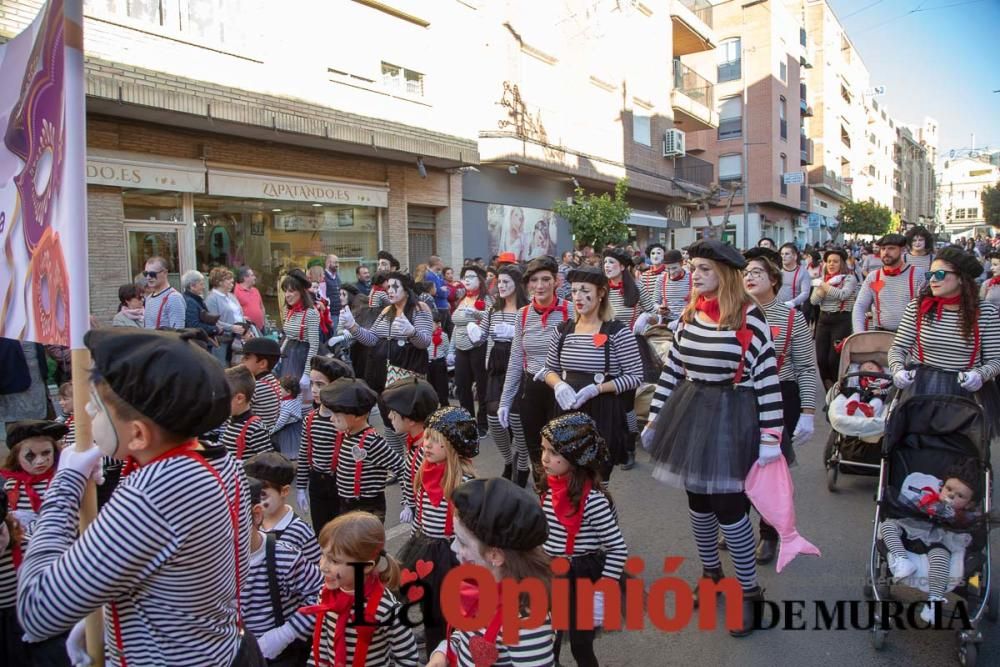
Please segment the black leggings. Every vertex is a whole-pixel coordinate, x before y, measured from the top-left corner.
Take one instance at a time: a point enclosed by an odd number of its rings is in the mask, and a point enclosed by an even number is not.
[[[467,350],[456,350],[455,357],[455,383],[457,396],[461,406],[477,419],[477,424],[484,429],[487,423],[486,416],[486,388],[487,378],[485,362],[486,345],[480,345]],[[473,383],[475,383],[475,392],[473,392]],[[478,402],[478,414],[475,408]]]
[[[541,431],[545,424],[556,415],[556,406],[553,389],[544,382],[534,380],[532,375],[526,373],[522,375],[518,401],[513,411],[519,414],[526,446],[528,454],[537,475],[541,475]]]
[[[437,393],[440,407],[444,407],[449,405],[448,373],[446,360],[442,358],[433,360],[429,364],[427,379]]]
[[[689,509],[702,514],[714,513],[720,524],[730,525],[738,522],[747,514],[748,504],[746,497],[743,493],[705,494],[700,494],[687,491]]]
[[[835,383],[838,377],[840,354],[834,346],[852,333],[851,312],[844,312],[824,312],[820,313],[816,331],[815,343],[817,360],[821,378],[825,382]]]

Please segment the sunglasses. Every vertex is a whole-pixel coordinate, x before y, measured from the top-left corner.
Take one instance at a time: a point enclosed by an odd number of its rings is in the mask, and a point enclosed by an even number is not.
[[[159,271],[146,271],[145,270],[144,275],[150,278],[156,278],[159,274],[163,272],[163,270]]]
[[[926,281],[935,281],[939,282],[944,280],[947,275],[951,274],[958,275],[958,272],[940,269],[935,271],[927,271],[924,273]]]

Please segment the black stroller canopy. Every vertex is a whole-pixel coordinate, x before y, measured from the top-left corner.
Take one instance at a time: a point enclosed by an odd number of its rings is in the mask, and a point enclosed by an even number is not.
[[[984,466],[989,464],[989,442],[986,431],[986,423],[981,406],[974,400],[966,397],[939,395],[914,396],[895,406],[890,415],[882,445],[883,455],[890,455],[900,449],[919,451],[897,452],[909,459],[915,458],[939,459],[975,458]]]

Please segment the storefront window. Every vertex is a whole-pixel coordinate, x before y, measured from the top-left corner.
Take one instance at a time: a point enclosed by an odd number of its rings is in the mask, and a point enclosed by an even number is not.
[[[180,270],[179,233],[177,228],[167,225],[163,230],[127,229],[130,276],[137,277],[145,268],[146,261],[151,257],[158,256],[166,259],[169,267],[168,278],[169,283],[176,289],[180,290]]]
[[[124,210],[125,220],[179,221],[183,219],[182,193],[147,190],[123,190],[122,194]]]
[[[274,319],[279,311],[279,281],[284,272],[293,267],[306,268],[309,260],[335,253],[338,257],[342,279],[353,283],[356,267],[360,264],[373,266],[378,248],[378,208],[309,204],[271,200],[255,200],[195,195],[194,200],[194,243],[197,269],[206,274],[215,266],[224,266],[233,268],[248,264],[258,276],[257,286],[263,296],[266,313]]]

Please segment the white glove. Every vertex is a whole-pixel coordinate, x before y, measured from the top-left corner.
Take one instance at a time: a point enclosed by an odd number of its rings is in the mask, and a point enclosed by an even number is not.
[[[477,323],[468,323],[466,326],[466,330],[470,341],[474,344],[478,344],[482,340],[483,332],[482,328]]]
[[[495,339],[512,339],[515,332],[515,325],[500,322],[492,326],[493,334]]]
[[[342,335],[337,335],[339,336],[334,336],[330,338],[327,342],[328,347],[333,348],[340,343],[346,340],[346,336]]]
[[[67,448],[60,453],[57,473],[66,470],[73,470],[98,484],[102,484],[104,480],[102,461],[102,454],[101,449],[95,446],[79,452],[75,447]]]
[[[391,334],[396,337],[401,338],[409,338],[416,332],[415,327],[406,319],[401,317],[394,319],[391,329]]]
[[[649,452],[653,444],[654,428],[654,421],[648,421],[640,437],[643,448]]]
[[[681,320],[678,317],[677,319],[670,321],[667,325],[672,332],[676,332]]]
[[[533,377],[534,381],[544,382],[546,376],[549,371],[543,366]]]
[[[66,652],[70,662],[73,667],[87,667],[93,664],[93,663],[86,649],[86,619],[82,619],[75,624],[71,630],[65,642]]]
[[[814,414],[801,413],[793,434],[793,446],[799,446],[809,441],[814,431]]]
[[[758,465],[763,467],[777,460],[781,455],[780,443],[776,442],[772,444],[767,443],[762,441],[759,446],[759,450]]]
[[[277,658],[288,646],[295,638],[295,630],[287,623],[264,633],[257,640],[261,652],[266,659],[271,660]]]
[[[504,429],[509,428],[509,424],[510,408],[501,406],[498,410],[497,416],[500,424]]]
[[[455,363],[455,353],[449,352],[446,356],[446,365],[450,367],[454,367]]]
[[[400,513],[399,518],[399,523],[409,524],[413,522],[414,514],[413,508],[407,505],[404,505]]]
[[[642,335],[645,330],[649,327],[651,320],[655,319],[654,315],[647,313],[641,313],[637,318],[632,330],[635,335]]]
[[[576,393],[576,397],[571,408],[575,410],[578,409],[583,405],[600,394],[600,390],[599,385],[595,384],[585,386]]]
[[[975,392],[980,390],[983,385],[983,377],[979,372],[974,370],[958,374],[958,380],[961,387],[970,392]]]
[[[568,410],[572,409],[576,398],[576,393],[568,383],[564,382],[559,382],[554,388],[554,392],[556,400],[560,407],[564,410]]]
[[[309,507],[309,495],[306,489],[298,489],[296,492],[296,499],[298,508],[301,512],[305,512]]]
[[[350,329],[354,327],[356,323],[354,316],[349,307],[346,307],[341,310],[339,317],[339,321],[343,326],[344,329]]]
[[[604,615],[604,593],[600,591],[596,591],[594,594],[593,605],[594,627],[595,629],[603,625]]]
[[[915,375],[915,371],[911,370],[904,370],[896,372],[893,376],[893,381],[896,387],[900,389],[905,389],[914,383]]]
[[[796,304],[791,300],[784,302],[783,305],[790,309],[792,309],[796,308]]]

